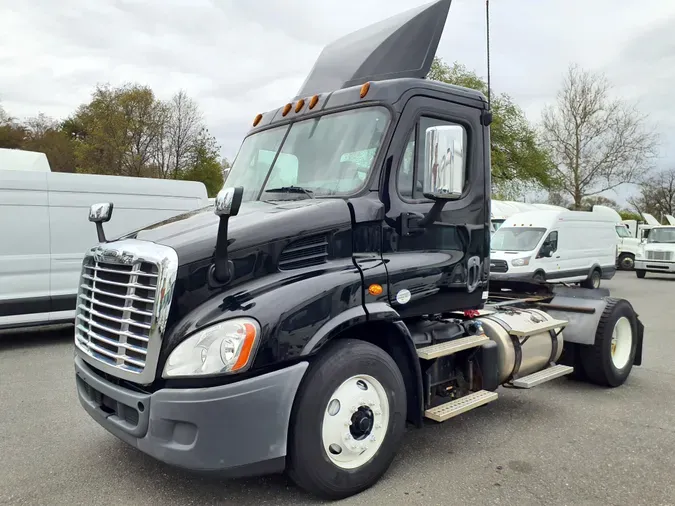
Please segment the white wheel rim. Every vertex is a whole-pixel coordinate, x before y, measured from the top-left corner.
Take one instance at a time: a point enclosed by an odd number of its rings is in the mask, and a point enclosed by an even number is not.
[[[618,369],[625,367],[629,360],[633,339],[631,322],[625,317],[621,317],[616,323],[612,332],[611,345],[611,356],[614,366]]]
[[[390,413],[388,398],[384,388],[379,381],[368,375],[357,375],[348,379],[339,386],[331,396],[325,409],[322,427],[322,443],[327,456],[337,466],[343,469],[355,469],[369,462],[383,443],[388,426]]]
[[[598,288],[600,285],[600,276],[597,272],[593,274],[592,279],[592,283],[594,288]]]

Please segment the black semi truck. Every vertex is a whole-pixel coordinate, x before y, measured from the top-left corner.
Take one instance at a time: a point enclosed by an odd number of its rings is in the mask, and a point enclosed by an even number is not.
[[[398,450],[406,426],[422,427],[426,420],[441,422],[497,399],[500,386],[525,389],[568,375],[604,386],[619,387],[642,358],[643,326],[628,301],[609,297],[609,291],[535,283],[490,283],[490,107],[482,93],[426,79],[448,14],[451,0],[440,0],[360,30],[326,46],[295,99],[275,110],[256,116],[214,205],[158,223],[111,241],[105,238],[104,223],[112,218],[113,202],[93,205],[89,216],[98,229],[100,243],[86,254],[82,267],[75,330],[75,367],[78,396],[84,409],[110,433],[161,461],[190,470],[245,476],[286,471],[299,486],[319,496],[339,499],[367,489],[385,473]]]

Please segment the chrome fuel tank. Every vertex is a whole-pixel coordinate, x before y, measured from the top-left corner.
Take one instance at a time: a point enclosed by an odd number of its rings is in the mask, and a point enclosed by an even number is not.
[[[546,367],[550,361],[557,361],[562,353],[563,339],[561,328],[535,332],[528,336],[528,329],[543,322],[554,322],[554,318],[541,310],[533,309],[511,309],[501,311],[479,318],[486,335],[498,344],[499,380],[501,384],[506,383],[516,375],[521,377],[538,371]],[[514,335],[525,332],[525,336],[518,337]]]

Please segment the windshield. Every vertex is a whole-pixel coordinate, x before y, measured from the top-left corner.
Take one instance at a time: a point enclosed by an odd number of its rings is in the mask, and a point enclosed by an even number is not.
[[[620,237],[625,238],[631,237],[629,230],[625,226],[621,225],[618,225],[614,228],[616,228],[617,235]]]
[[[259,132],[248,137],[244,141],[230,171],[227,181],[227,187],[244,186],[243,201],[257,200],[265,183],[265,190],[292,186],[301,187],[312,192],[312,196],[330,196],[354,193],[362,188],[369,174],[389,121],[389,111],[383,107],[370,107],[330,114]],[[262,197],[266,199],[277,198],[279,194],[263,193]],[[300,192],[297,198],[308,198]]]
[[[647,241],[649,243],[675,243],[675,227],[660,227],[651,229]]]
[[[498,251],[530,251],[534,250],[546,231],[546,228],[518,227],[500,227],[491,238],[491,250]]]

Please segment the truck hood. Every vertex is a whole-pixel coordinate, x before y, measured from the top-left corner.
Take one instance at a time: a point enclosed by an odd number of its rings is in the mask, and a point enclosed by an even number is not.
[[[351,225],[351,217],[347,203],[341,199],[304,199],[300,200],[271,202],[256,201],[242,203],[238,215],[230,218],[228,226],[228,254],[236,256],[236,252],[266,245],[271,248],[277,242],[316,232],[327,231],[334,227],[342,227]],[[169,246],[177,252],[180,266],[212,257],[215,250],[219,219],[214,213],[213,206],[179,215],[128,234],[120,239],[130,238],[147,241]]]

